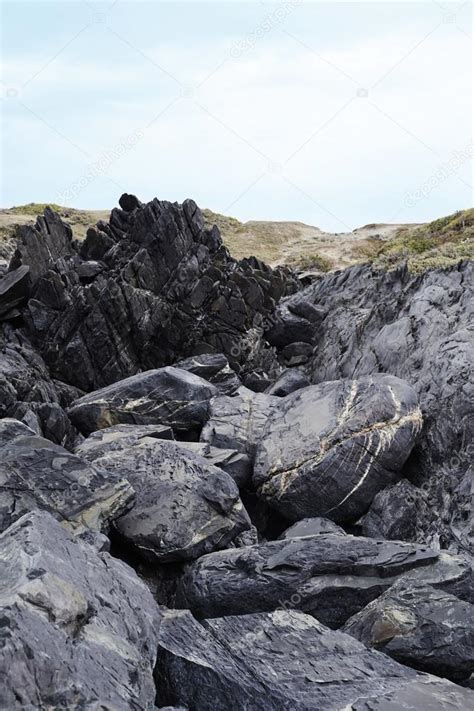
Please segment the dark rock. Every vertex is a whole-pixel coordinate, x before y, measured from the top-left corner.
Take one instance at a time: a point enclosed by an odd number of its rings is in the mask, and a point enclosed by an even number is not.
[[[80,280],[84,283],[90,283],[97,276],[103,271],[104,267],[101,263],[96,261],[91,260],[89,261],[85,261],[78,265],[77,269],[77,273]]]
[[[195,374],[214,384],[222,394],[231,395],[236,392],[242,383],[236,373],[230,367],[227,359],[224,354],[218,354],[206,353],[208,354],[197,355],[180,361],[174,364],[174,367],[182,369]]]
[[[217,392],[215,386],[196,375],[171,367],[167,367],[138,374],[86,395],[72,403],[68,413],[72,421],[83,434],[87,435],[96,430],[119,424],[157,424],[171,426],[175,432],[200,432],[201,427],[208,416],[208,402]]]
[[[277,401],[278,405],[269,413],[264,432],[257,446],[253,481],[261,497],[288,519],[294,521],[307,517],[322,516],[338,522],[354,521],[366,511],[376,493],[401,477],[401,469],[413,446],[421,425],[421,416],[415,393],[407,383],[389,375],[376,375],[356,380],[334,381],[306,388]]]
[[[133,425],[121,424],[98,430],[92,433],[75,448],[75,453],[91,462],[100,457],[112,452],[128,448],[149,438],[168,440],[174,439],[172,430],[169,426],[155,425]]]
[[[246,453],[253,459],[257,445],[262,435],[266,423],[272,411],[280,401],[278,398],[260,393],[255,393],[246,388],[242,387],[235,396],[217,396],[210,401],[209,408],[209,418],[202,431],[200,440],[216,447],[232,449]]]
[[[392,487],[387,488],[376,496],[368,512],[359,522],[363,535],[383,538],[425,542],[458,552],[472,553],[474,549],[474,468],[464,474],[441,470],[425,481],[421,487],[417,487],[404,480]]]
[[[287,539],[331,533],[345,535],[345,531],[331,520],[316,517],[303,519],[294,524],[283,532],[279,537],[281,539]]]
[[[301,292],[284,302],[276,308],[270,323],[265,332],[265,336],[271,345],[282,348],[292,343],[298,342],[313,343],[320,325],[325,315],[324,310],[315,306],[303,297]]]
[[[403,705],[392,707],[399,709],[441,711],[448,708],[459,711],[468,709],[473,696],[470,691],[428,675],[420,675],[377,652],[366,648],[348,635],[330,630],[312,618],[299,612],[287,611],[210,619],[199,623],[186,611],[168,611],[164,615],[161,627],[156,673],[158,698],[161,703],[181,704],[200,711],[227,711],[231,709],[251,709],[255,711],[339,711],[352,708],[392,708],[390,704],[380,707],[378,700],[382,695],[397,699],[403,694]],[[412,705],[421,699],[427,701],[427,705]]]
[[[0,688],[0,708],[5,709],[55,709],[104,708],[124,711],[153,708],[155,693],[152,674],[156,656],[161,614],[147,587],[128,566],[105,553],[98,553],[93,546],[80,542],[46,512],[34,512],[21,518],[0,537],[0,552],[2,570],[0,667],[9,673],[3,673]]]
[[[136,209],[142,204],[135,195],[123,193],[119,200],[120,207],[126,212],[132,212]]]
[[[143,557],[152,561],[166,562],[192,559],[214,550],[225,547],[243,530],[250,528],[250,521],[239,497],[238,488],[229,475],[208,463],[205,459],[183,449],[179,443],[155,440],[147,440],[128,449],[110,453],[96,460],[94,465],[116,476],[125,476],[136,491],[136,499],[133,508],[115,521],[116,531]]]
[[[372,647],[380,650],[402,663],[420,670],[430,672],[457,681],[470,676],[474,669],[474,606],[453,596],[430,586],[400,581],[345,623],[343,630],[360,640],[367,647]]]
[[[25,265],[9,272],[4,276],[0,278],[0,318],[5,317],[9,312],[25,302],[29,293],[29,267]]]
[[[203,457],[211,464],[218,467],[231,476],[239,488],[247,486],[250,482],[253,468],[249,456],[236,450],[230,449],[226,449],[214,447],[205,442],[183,442],[177,443],[183,448]]]
[[[311,344],[303,342],[293,342],[284,347],[281,352],[281,356],[286,364],[289,366],[296,366],[307,363],[313,351],[313,347]]]
[[[36,284],[40,277],[44,276],[53,265],[62,259],[69,258],[75,254],[72,242],[72,230],[51,208],[47,207],[44,212],[44,216],[38,216],[35,226],[26,225],[19,228],[20,238],[10,265],[11,271],[21,266],[28,266],[31,283]]]
[[[15,439],[19,437],[36,437],[36,432],[22,422],[13,418],[4,418],[0,420],[0,449],[7,445]]]
[[[337,627],[392,585],[397,577],[424,566],[419,574],[430,583],[452,591],[455,584],[467,591],[471,583],[471,568],[456,557],[442,568],[437,567],[438,555],[433,549],[408,543],[379,541],[335,533],[330,533],[275,541],[246,548],[211,553],[186,566],[178,585],[176,606],[190,608],[198,617],[210,617],[272,610],[278,608],[295,608],[311,614],[328,626]]]
[[[49,511],[54,517],[68,522],[75,527],[82,525],[98,529],[107,528],[112,519],[127,509],[133,497],[133,491],[124,477],[109,474],[104,470],[88,463],[59,446],[41,437],[33,436],[29,433],[24,436],[17,436],[1,448],[0,475],[0,531],[4,530],[25,513],[38,509]]]
[[[266,394],[282,397],[301,389],[311,384],[304,372],[295,368],[288,368],[281,374],[273,384],[266,389]]]
[[[158,200],[142,205],[129,196],[121,200],[126,209],[113,209],[108,223],[102,222],[89,232],[81,247],[71,242],[69,228],[50,211],[27,231],[11,266],[34,265],[33,290],[25,315],[28,331],[47,362],[53,377],[88,391],[99,388],[139,372],[167,365],[190,356],[211,353],[225,353],[233,367],[244,374],[260,369],[271,377],[280,369],[275,354],[262,337],[265,321],[280,298],[298,288],[297,281],[287,268],[272,269],[255,258],[235,262],[223,245],[217,228],[208,229],[194,201],[186,201],[181,205]],[[82,284],[77,272],[82,259],[100,261],[105,269],[90,283]]]
[[[327,314],[321,323],[312,327],[315,350],[306,371],[314,383],[348,377],[355,378],[378,372],[390,373],[408,381],[417,392],[424,420],[424,427],[409,462],[411,480],[419,486],[433,477],[428,494],[428,503],[434,515],[419,521],[427,523],[427,540],[437,533],[444,545],[459,549],[472,544],[466,531],[460,545],[458,540],[459,526],[452,528],[445,505],[451,496],[452,476],[459,480],[468,470],[472,460],[473,422],[472,404],[474,400],[471,374],[474,368],[474,351],[470,326],[473,317],[474,303],[472,286],[474,282],[474,264],[471,259],[447,268],[429,270],[419,275],[412,275],[404,268],[386,271],[367,265],[358,265],[342,271],[325,275],[302,291],[283,301],[276,311],[288,311],[291,306],[305,300],[317,308],[324,308]],[[464,499],[456,497],[456,503],[451,506],[451,518],[459,522],[465,512],[457,507]],[[450,488],[443,492],[434,483],[439,476]]]

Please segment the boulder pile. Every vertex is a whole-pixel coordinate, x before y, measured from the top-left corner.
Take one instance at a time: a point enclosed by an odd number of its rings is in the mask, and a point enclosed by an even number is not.
[[[0,279],[0,709],[226,710],[327,711],[464,710],[474,707],[473,476],[473,266],[470,262],[412,277],[405,268],[383,273],[366,264],[318,277],[306,287],[286,268],[273,269],[254,258],[235,261],[224,246],[217,227],[208,228],[196,203],[142,202],[126,193],[108,220],[90,228],[82,244],[73,240],[70,228],[48,207],[34,226],[24,226],[7,272]]]

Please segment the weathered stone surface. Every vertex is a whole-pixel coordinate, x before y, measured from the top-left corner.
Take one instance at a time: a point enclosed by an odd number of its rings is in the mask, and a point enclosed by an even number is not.
[[[218,467],[231,476],[239,488],[247,486],[250,482],[253,469],[251,460],[249,456],[236,450],[214,447],[205,442],[183,442],[178,443],[181,447],[202,457],[211,464]]]
[[[100,222],[88,231],[86,239],[80,247],[71,241],[70,228],[48,209],[34,227],[25,228],[11,268],[29,264],[32,274],[32,293],[25,315],[29,331],[55,377],[87,391],[99,388],[139,372],[171,364],[183,358],[204,353],[224,353],[239,371],[252,373],[259,367],[276,375],[280,369],[274,352],[262,338],[265,320],[281,297],[298,289],[296,279],[284,268],[272,269],[255,258],[235,261],[224,247],[217,227],[208,228],[200,211],[192,199],[180,204],[156,200],[143,205],[132,195],[121,200],[126,209],[113,209],[108,222]],[[103,271],[86,284],[77,271],[84,271],[83,260],[100,260]]]
[[[9,272],[4,276],[0,278],[0,318],[8,317],[8,313],[25,302],[29,293],[29,267],[25,265]]]
[[[135,375],[81,397],[72,404],[68,412],[72,421],[81,432],[87,435],[96,430],[122,423],[127,424],[157,424],[170,426],[177,432],[199,432],[208,415],[208,404],[210,399],[217,394],[217,389],[213,385],[196,375],[170,366]]]
[[[30,436],[35,437],[37,433],[25,424],[22,422],[13,418],[4,418],[0,420],[0,449],[18,437],[26,437]]]
[[[172,428],[162,425],[139,425],[119,424],[92,432],[89,436],[77,445],[74,451],[79,456],[89,461],[93,461],[98,458],[112,452],[128,448],[143,441],[148,438],[155,439],[174,440]]]
[[[287,395],[311,384],[307,376],[299,368],[287,368],[277,379],[271,386],[267,388],[265,392],[270,395],[282,397]]]
[[[155,689],[152,676],[159,634],[160,612],[148,589],[131,568],[106,553],[98,553],[93,546],[78,541],[46,512],[34,512],[21,518],[0,536],[0,561],[2,585],[0,593],[1,628],[0,663],[2,682],[0,686],[0,708],[5,709],[112,709],[119,711],[150,709],[154,706]]]
[[[96,460],[94,464],[112,474],[126,477],[136,492],[136,499],[132,509],[114,522],[118,533],[144,557],[152,561],[165,562],[192,559],[211,551],[225,547],[240,533],[250,527],[250,521],[240,499],[237,486],[229,475],[208,463],[205,459],[183,449],[179,443],[155,440],[147,440],[128,449],[110,453]]]
[[[329,533],[334,533],[342,535],[346,535],[344,530],[339,526],[330,520],[318,517],[303,519],[294,524],[282,533],[279,538],[282,539],[286,539],[302,537],[310,535],[317,535]]]
[[[286,611],[211,619],[199,623],[186,611],[167,611],[161,624],[157,668],[157,695],[159,702],[179,704],[201,711],[227,711],[231,709],[290,711],[337,711],[374,707],[381,695],[397,697],[403,691],[404,701],[399,709],[418,709],[465,711],[474,697],[470,691],[428,675],[420,675],[377,652],[366,648],[348,635],[330,630],[309,616],[293,611]],[[414,706],[413,702],[428,698],[428,706]]]
[[[128,508],[133,498],[133,490],[123,476],[110,474],[72,454],[63,448],[41,437],[33,436],[29,432],[24,436],[18,436],[2,446],[0,461],[0,531],[4,530],[25,513],[38,509],[44,509],[59,519],[70,522],[74,526],[84,525],[91,528],[106,529],[114,518]]]
[[[375,375],[367,378],[329,382],[303,389],[281,399],[271,413],[257,447],[253,482],[262,497],[288,519],[295,521],[305,517],[322,516],[338,522],[354,521],[366,511],[376,493],[400,477],[400,471],[414,444],[421,425],[421,415],[414,392],[407,383],[389,375]]]
[[[400,581],[346,622],[342,630],[360,640],[366,646],[378,649],[406,665],[456,680],[467,679],[474,670],[474,606],[445,592],[426,585]]]
[[[381,492],[375,497],[369,510],[359,522],[363,535],[381,538],[425,542],[461,553],[474,551],[474,468],[465,473],[442,470],[437,472],[425,481],[421,487],[415,486],[405,480]]]
[[[379,541],[335,533],[280,540],[241,549],[216,552],[204,556],[187,566],[178,584],[176,606],[191,609],[198,617],[210,617],[272,610],[281,607],[299,609],[312,615],[328,626],[337,627],[389,587],[397,577],[423,566],[419,573],[426,580],[436,579],[438,587],[448,587],[455,584],[470,586],[470,572],[456,561],[451,570],[447,567],[443,570],[436,569],[438,554],[432,549],[407,543]]]
[[[257,445],[261,437],[270,414],[280,401],[279,398],[260,393],[255,393],[243,386],[233,397],[223,396],[217,396],[210,401],[209,410],[209,418],[202,430],[200,440],[216,447],[232,449],[245,453],[253,459]]]
[[[474,310],[473,286],[474,282],[474,262],[467,260],[452,267],[427,271],[420,275],[411,275],[405,268],[385,272],[364,264],[323,276],[301,292],[283,301],[276,311],[275,318],[295,307],[303,300],[326,312],[324,319],[313,327],[315,350],[307,371],[313,382],[359,377],[376,372],[391,373],[411,383],[418,395],[425,424],[412,459],[413,471],[422,481],[439,469],[466,472],[473,455],[468,450],[474,437],[472,404],[474,400],[471,374],[474,368],[474,350],[471,324]]]
[[[242,384],[236,373],[230,368],[228,360],[224,354],[220,353],[205,353],[207,354],[197,355],[177,362],[173,366],[195,374],[214,384],[222,394],[230,395],[237,391]]]

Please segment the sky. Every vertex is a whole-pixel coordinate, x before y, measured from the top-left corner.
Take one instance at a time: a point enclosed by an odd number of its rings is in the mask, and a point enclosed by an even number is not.
[[[472,7],[470,2],[307,2],[300,0],[273,2],[86,1],[32,2],[2,0],[1,100],[2,122],[0,207],[34,202],[52,202],[78,208],[109,209],[116,205],[121,192],[135,193],[142,201],[156,197],[178,202],[191,196],[200,205],[244,220],[298,220],[332,232],[343,232],[371,222],[424,222],[472,205]]]

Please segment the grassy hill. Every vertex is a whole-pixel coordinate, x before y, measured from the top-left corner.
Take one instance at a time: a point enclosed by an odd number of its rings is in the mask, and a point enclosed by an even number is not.
[[[383,268],[391,268],[406,260],[409,268],[414,274],[427,269],[453,264],[463,258],[474,259],[474,209],[463,210],[426,224],[369,224],[351,232],[330,233],[300,222],[249,221],[243,223],[232,217],[222,215],[207,209],[203,212],[208,225],[217,224],[225,242],[231,253],[237,258],[256,256],[273,265],[285,263],[301,270],[322,272],[345,267],[355,263],[369,261]],[[46,204],[32,203],[0,210],[0,258],[9,259],[19,224],[34,223],[38,214],[42,214]],[[101,219],[108,220],[109,210],[87,211],[50,204],[71,227],[75,238],[79,240],[84,238],[87,228]]]

